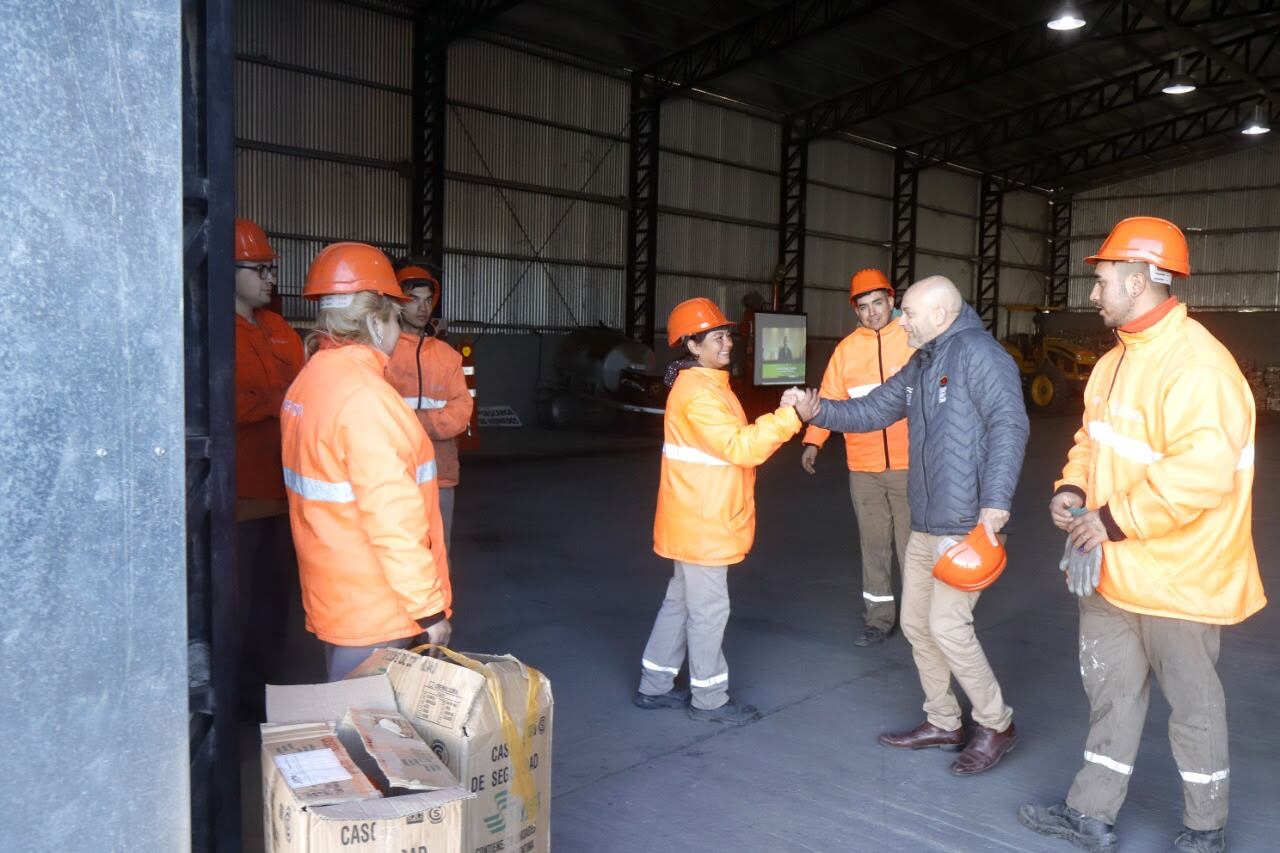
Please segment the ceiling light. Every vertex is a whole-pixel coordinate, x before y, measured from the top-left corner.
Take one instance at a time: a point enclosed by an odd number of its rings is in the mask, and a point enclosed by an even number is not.
[[[1261,103],[1255,106],[1251,117],[1241,132],[1246,135],[1261,135],[1269,132],[1270,128],[1265,121],[1262,114]]]
[[[1078,29],[1085,26],[1086,22],[1072,5],[1065,5],[1054,18],[1047,23],[1048,28],[1057,31],[1068,31]]]
[[[1176,60],[1173,74],[1162,88],[1162,93],[1173,95],[1180,95],[1194,91],[1197,87],[1195,81],[1185,73],[1183,66],[1183,57],[1179,56]]]

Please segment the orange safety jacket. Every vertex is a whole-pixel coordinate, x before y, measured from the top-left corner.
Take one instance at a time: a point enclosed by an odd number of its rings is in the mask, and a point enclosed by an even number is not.
[[[325,346],[313,356],[288,391],[281,413],[284,473],[308,630],[333,645],[361,646],[414,636],[423,631],[415,620],[441,613],[449,617],[452,599],[432,447],[416,418],[383,377],[388,357],[368,345]]]
[[[1118,330],[1119,345],[1099,360],[1086,386],[1084,418],[1056,491],[1073,490],[1084,497],[1087,509],[1098,509],[1111,540],[1103,544],[1103,570],[1098,592],[1115,606],[1133,612],[1213,624],[1237,624],[1266,605],[1251,533],[1255,427],[1255,408],[1252,393],[1230,352],[1188,313],[1185,306],[1174,303],[1153,311],[1154,324],[1136,323],[1133,331]]]
[[[254,313],[255,324],[236,314],[236,437],[237,497],[252,501],[280,501],[278,513],[283,513],[285,491],[280,462],[280,408],[286,390],[303,367],[304,357],[301,339],[281,315],[260,307]]]
[[[691,366],[679,372],[668,397],[664,419],[664,443],[654,531],[654,550],[658,555],[678,561],[707,566],[723,566],[741,562],[753,544],[755,528],[754,470],[803,426],[793,407],[780,408],[748,425],[743,409],[729,385],[730,375],[725,371]]]
[[[386,378],[415,413],[432,443],[436,458],[438,483],[441,488],[455,487],[459,480],[459,463],[456,437],[468,428],[474,406],[474,399],[466,384],[461,355],[442,340],[409,332],[403,332],[386,369]]]
[[[820,396],[834,400],[851,399],[865,396],[902,369],[916,351],[908,345],[906,330],[895,319],[878,332],[860,326],[838,344],[830,359],[822,381]],[[847,433],[844,438],[849,471],[877,473],[887,470],[904,471],[908,466],[909,439],[907,421],[903,418],[885,429],[869,433]],[[829,431],[810,424],[804,436],[804,443],[822,447],[830,435]]]

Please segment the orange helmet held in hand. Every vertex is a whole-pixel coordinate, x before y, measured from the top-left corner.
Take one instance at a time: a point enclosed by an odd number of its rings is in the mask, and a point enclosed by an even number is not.
[[[265,232],[258,224],[248,219],[236,218],[234,222],[234,238],[235,244],[234,261],[245,261],[270,262],[279,256],[272,250]]]
[[[718,328],[728,327],[734,325],[711,300],[699,297],[681,302],[673,310],[668,321],[668,344],[673,347],[677,346],[683,338]]]
[[[354,242],[340,242],[329,245],[318,254],[308,271],[303,292],[304,298],[315,299],[331,295],[352,294],[365,291],[374,291],[401,302],[409,301],[398,283],[392,264],[383,252],[371,245]]]
[[[992,545],[982,524],[971,531],[964,539],[947,549],[934,565],[933,577],[957,589],[968,592],[980,591],[992,584],[1002,573],[1007,563],[1007,554],[1002,544]]]
[[[417,286],[431,286],[433,293],[432,309],[439,303],[441,296],[441,287],[437,278],[428,270],[420,266],[412,265],[401,268],[396,275],[397,280],[406,294]]]
[[[1148,263],[1179,276],[1190,275],[1188,246],[1183,231],[1167,220],[1153,217],[1139,216],[1122,219],[1113,229],[1096,253],[1086,258],[1086,263],[1095,264],[1100,261]]]
[[[854,303],[859,297],[878,290],[886,290],[891,300],[895,297],[895,290],[886,276],[880,269],[863,269],[855,274],[851,279],[850,288],[850,302]]]

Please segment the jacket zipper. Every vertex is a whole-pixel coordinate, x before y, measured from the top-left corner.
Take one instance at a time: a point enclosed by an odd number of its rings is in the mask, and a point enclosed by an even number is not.
[[[927,417],[927,407],[928,393],[927,368],[923,364],[920,375],[919,402],[923,427],[926,439],[928,434]],[[925,503],[923,517],[926,530],[929,526],[929,509],[930,497],[928,483],[928,477],[922,440],[921,445],[922,450],[920,457],[921,480],[925,495]],[[914,464],[914,457],[911,463]]]
[[[885,380],[882,349],[882,340],[881,333],[877,331],[877,351],[879,370],[880,382],[883,386]],[[889,446],[886,427],[882,432],[883,445],[884,449],[885,471],[889,470],[890,464]]]

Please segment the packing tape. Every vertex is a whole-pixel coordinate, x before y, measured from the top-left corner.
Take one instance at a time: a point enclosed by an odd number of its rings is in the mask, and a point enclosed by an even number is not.
[[[1149,264],[1149,277],[1152,282],[1163,285],[1171,285],[1173,276],[1171,272],[1164,270],[1153,264]]]
[[[446,647],[434,644],[423,644],[407,651],[420,654],[435,650],[452,662],[470,669],[485,678],[487,690],[497,707],[513,770],[511,789],[523,801],[529,820],[536,819],[539,803],[529,764],[529,722],[534,721],[536,730],[536,718],[538,706],[538,690],[542,674],[537,670],[522,663],[520,665],[526,672],[528,687],[524,723],[518,728],[507,712],[501,684],[497,676],[484,665]]]
[[[319,301],[319,307],[323,309],[332,308],[345,308],[350,306],[354,300],[354,294],[333,294],[322,296]]]

